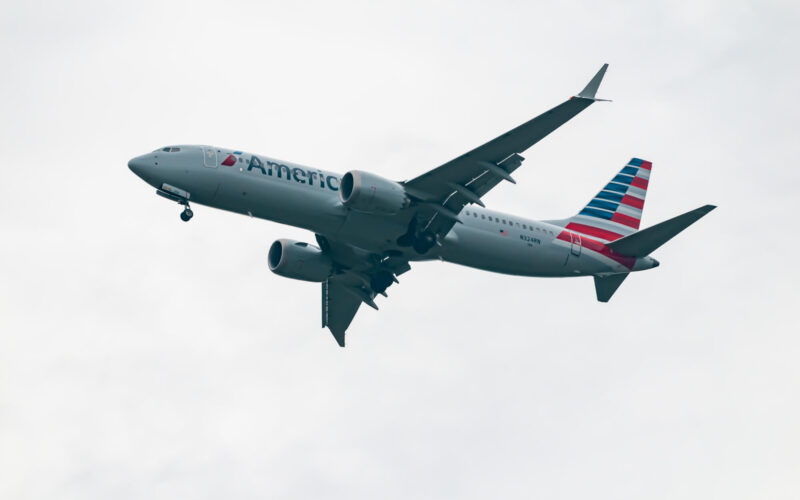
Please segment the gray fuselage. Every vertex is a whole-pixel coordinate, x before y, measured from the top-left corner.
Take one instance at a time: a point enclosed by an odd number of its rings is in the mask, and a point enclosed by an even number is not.
[[[243,152],[205,146],[175,146],[140,156],[128,162],[132,171],[157,189],[185,192],[191,202],[302,228],[373,253],[403,252],[410,261],[438,259],[488,271],[525,276],[556,277],[600,275],[654,268],[654,260],[648,257],[638,259],[632,269],[586,249],[578,236],[570,239],[570,233],[558,225],[471,206],[461,211],[459,217],[463,223],[454,226],[439,244],[422,256],[397,245],[397,238],[407,230],[407,221],[401,218],[357,212],[343,205],[338,194],[341,175]]]

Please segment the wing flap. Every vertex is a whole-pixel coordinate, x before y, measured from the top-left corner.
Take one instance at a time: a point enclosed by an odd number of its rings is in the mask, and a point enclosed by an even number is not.
[[[337,342],[341,347],[345,347],[345,333],[357,312],[360,306],[362,301],[346,290],[346,285],[337,281],[335,278],[331,278],[322,283],[322,327],[328,327]]]

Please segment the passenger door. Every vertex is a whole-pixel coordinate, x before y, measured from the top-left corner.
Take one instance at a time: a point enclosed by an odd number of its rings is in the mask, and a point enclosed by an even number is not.
[[[217,157],[217,153],[215,149],[211,148],[203,148],[204,158],[204,166],[210,168],[217,168],[218,164]]]

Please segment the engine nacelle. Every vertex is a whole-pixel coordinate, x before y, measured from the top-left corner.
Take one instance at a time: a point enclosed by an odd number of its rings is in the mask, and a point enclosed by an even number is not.
[[[339,196],[342,203],[347,207],[360,212],[385,215],[393,215],[409,205],[409,199],[404,189],[400,184],[370,173],[361,171],[349,171],[341,179],[339,190]]]
[[[272,244],[268,253],[268,264],[271,271],[283,277],[314,282],[323,282],[332,274],[333,265],[329,257],[323,253],[321,249],[308,243],[285,239],[279,239]]]

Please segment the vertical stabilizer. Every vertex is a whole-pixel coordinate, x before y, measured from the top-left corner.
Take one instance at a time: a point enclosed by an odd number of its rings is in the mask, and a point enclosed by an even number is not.
[[[577,215],[565,221],[567,229],[605,242],[613,241],[634,233],[639,228],[652,167],[652,162],[633,157],[619,172]]]

